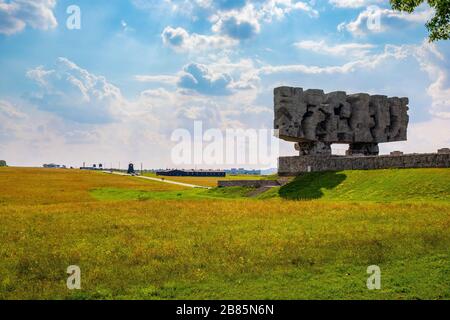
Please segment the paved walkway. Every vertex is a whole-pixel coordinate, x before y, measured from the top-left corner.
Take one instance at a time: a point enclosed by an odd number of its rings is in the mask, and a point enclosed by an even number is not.
[[[211,187],[202,186],[198,185],[191,184],[179,182],[163,179],[150,177],[146,176],[136,175],[134,177],[143,179],[172,184],[188,187],[192,188],[196,188],[211,189]],[[120,175],[125,176],[133,176],[128,174],[120,172],[102,171],[105,173]]]

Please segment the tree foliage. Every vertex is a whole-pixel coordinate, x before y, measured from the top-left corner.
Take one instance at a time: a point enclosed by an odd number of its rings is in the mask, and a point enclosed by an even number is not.
[[[429,37],[430,41],[442,40],[446,40],[450,39],[450,0],[390,0],[393,9],[410,13],[414,12],[414,11],[419,5],[425,1],[435,10],[435,14],[426,24],[429,33]]]
[[[6,161],[2,160],[0,160],[0,167],[6,167],[7,165]]]

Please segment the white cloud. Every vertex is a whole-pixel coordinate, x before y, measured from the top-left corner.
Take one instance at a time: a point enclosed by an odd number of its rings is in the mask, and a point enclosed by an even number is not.
[[[211,95],[227,95],[231,94],[229,86],[233,80],[230,75],[226,73],[214,72],[205,65],[194,63],[190,63],[183,68],[183,72],[181,73],[177,84],[181,88],[197,91],[202,94]]]
[[[318,17],[318,12],[305,2],[300,1],[296,2],[292,0],[268,0],[253,3],[248,2],[246,5],[238,9],[223,11],[218,11],[210,17],[210,21],[213,23],[212,30],[218,32],[225,34],[230,37],[241,40],[250,38],[260,32],[262,22],[271,23],[274,19],[281,20],[288,14],[294,11],[301,11],[306,12],[310,17]]]
[[[260,74],[290,73],[291,72],[309,74],[326,74],[343,73],[343,74],[352,72],[358,69],[373,69],[386,60],[391,59],[402,59],[408,56],[408,47],[402,46],[386,45],[383,52],[378,54],[369,55],[363,58],[346,63],[342,65],[334,66],[326,66],[324,67],[299,64],[295,65],[286,65],[276,66],[268,65],[259,69]]]
[[[260,33],[262,23],[270,23],[274,20],[280,20],[290,13],[296,11],[306,12],[311,17],[316,17],[320,14],[306,2],[291,0],[260,0],[256,1],[236,0],[222,0],[218,1],[206,0],[188,0],[182,1],[166,0],[165,3],[166,8],[170,7],[172,11],[179,12],[191,16],[193,20],[197,20],[196,9],[200,9],[209,16],[209,20],[212,24],[211,29],[216,35],[203,35],[195,33],[190,33],[186,30],[182,28],[174,28],[170,26],[166,27],[162,33],[162,38],[164,44],[180,51],[192,51],[210,49],[218,49],[231,47],[237,44],[239,40],[244,40],[249,39]],[[147,9],[156,7],[151,2],[143,0],[133,0],[136,6]]]
[[[54,15],[53,10],[56,4],[56,0],[14,0],[6,2],[4,0],[0,0],[0,33],[7,35],[11,35],[22,31],[27,25],[35,29],[40,29],[45,30],[57,27],[57,21]]]
[[[371,49],[375,48],[375,45],[371,44],[355,43],[348,43],[332,45],[327,44],[324,40],[315,41],[311,40],[304,40],[306,41],[301,41],[294,44],[297,48],[307,50],[318,53],[323,54],[336,56],[357,57],[363,57],[369,54]]]
[[[235,39],[244,40],[252,37],[260,32],[260,25],[257,13],[253,5],[249,4],[239,10],[220,11],[209,19],[213,23],[212,30],[217,33],[221,33]]]
[[[450,68],[449,63],[438,49],[435,44],[424,41],[423,45],[415,48],[414,55],[418,61],[422,69],[428,74],[429,78],[433,81],[427,89],[427,93],[432,99],[432,104],[430,112],[435,116],[446,119],[450,119]],[[450,123],[448,123],[448,127],[450,128]]]
[[[260,79],[257,74],[257,70],[252,59],[242,59],[237,62],[232,62],[227,58],[219,58],[213,56],[216,60],[207,64],[201,63],[190,63],[184,66],[182,70],[173,75],[135,75],[135,80],[142,82],[158,83],[166,85],[176,86],[181,89],[184,94],[194,93],[205,95],[230,95],[235,94],[239,91],[245,91],[248,96],[250,90],[256,89],[259,83]]]
[[[164,45],[165,45],[180,51],[191,51],[208,50],[226,48],[231,47],[237,44],[237,41],[231,38],[226,36],[214,35],[200,35],[195,33],[189,34],[185,29],[181,28],[173,28],[169,26],[163,30],[161,35]]]
[[[32,102],[42,110],[56,114],[66,119],[83,123],[99,123],[112,121],[123,112],[124,100],[120,91],[117,87],[107,82],[105,78],[88,72],[87,70],[81,68],[71,61],[65,58],[58,58],[55,68],[51,70],[47,70],[41,66],[27,72],[27,77],[35,81],[39,86],[41,90],[29,97]]]
[[[396,21],[403,21],[409,23],[419,23],[423,24],[431,18],[433,14],[433,9],[425,5],[421,5],[414,13],[410,14],[389,9],[377,7],[378,6],[370,6],[360,13],[356,19],[350,22],[344,22],[338,25],[337,29],[340,31],[346,30],[356,36],[362,36],[374,32],[374,33],[385,32],[391,29],[392,24]]]

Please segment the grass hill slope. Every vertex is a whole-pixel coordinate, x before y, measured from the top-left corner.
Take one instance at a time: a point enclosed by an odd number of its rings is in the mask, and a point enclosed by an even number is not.
[[[333,172],[317,172],[300,175],[287,185],[280,188],[275,188],[260,196],[260,198],[273,198],[278,197],[293,200],[305,200],[316,199],[338,201],[369,201],[384,202],[407,201],[450,201],[450,169],[399,169],[377,170],[360,170]]]

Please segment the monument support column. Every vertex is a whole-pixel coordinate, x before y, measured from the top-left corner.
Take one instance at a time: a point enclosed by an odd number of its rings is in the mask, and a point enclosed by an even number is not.
[[[299,151],[299,156],[306,155],[330,155],[332,154],[331,147],[331,143],[328,143],[317,141],[313,142],[297,142],[295,145],[295,150]]]
[[[379,150],[378,143],[351,143],[348,152],[348,155],[359,155],[357,154],[368,156],[375,155],[379,155]]]

